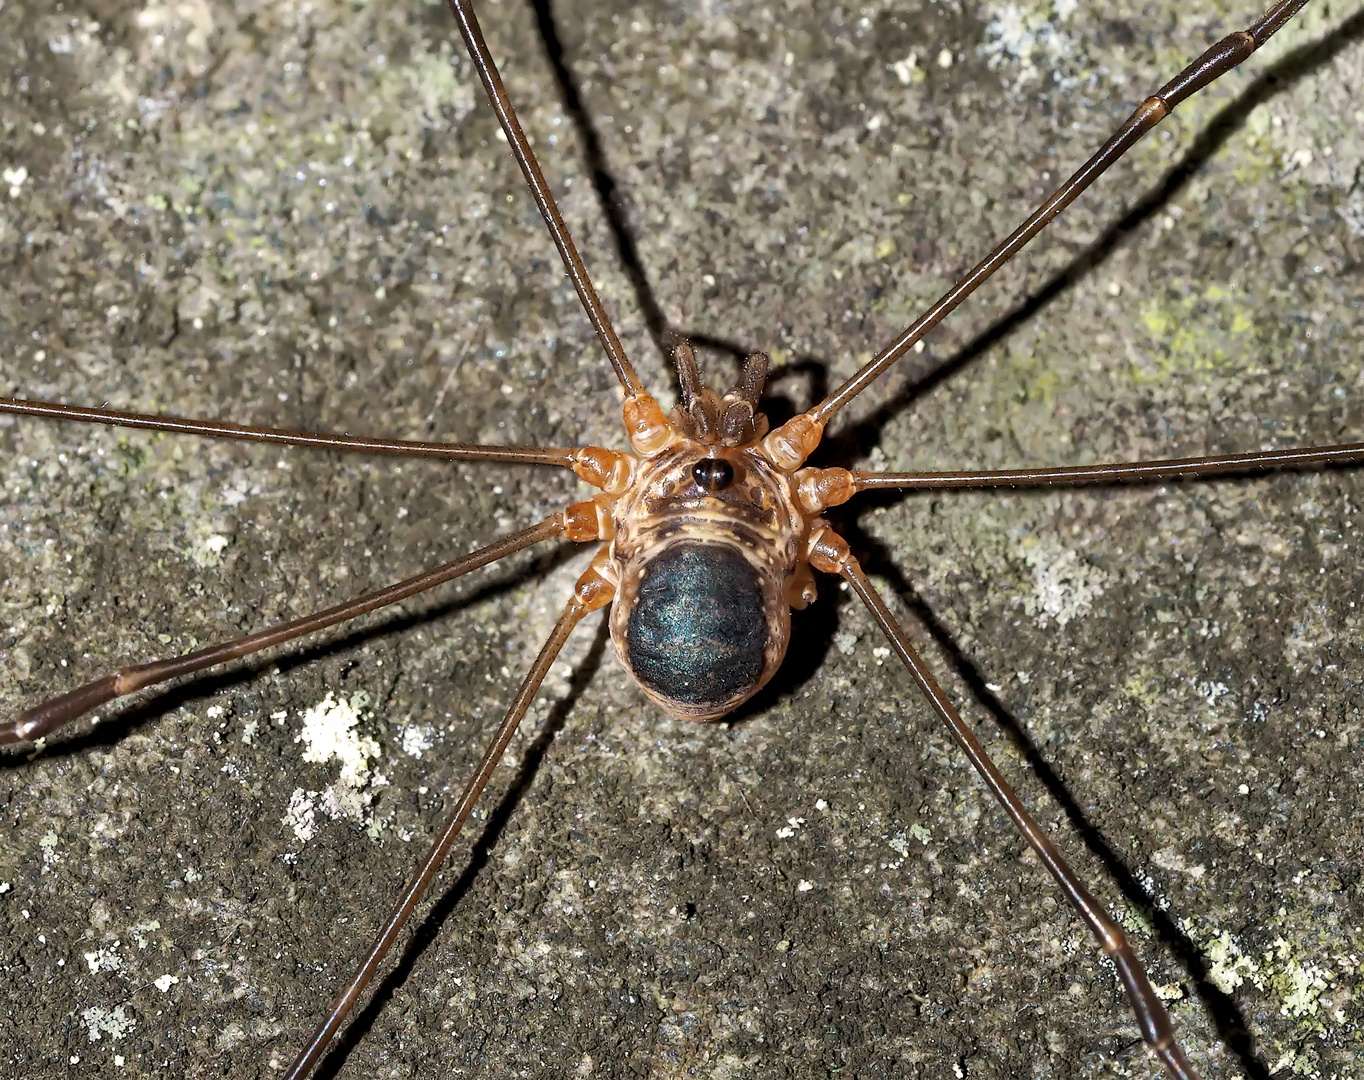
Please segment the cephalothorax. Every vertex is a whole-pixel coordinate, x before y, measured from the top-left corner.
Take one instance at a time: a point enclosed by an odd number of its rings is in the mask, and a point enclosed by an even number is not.
[[[1147,1043],[1175,1078],[1194,1077],[1162,1004],[1121,928],[1091,896],[1001,774],[932,676],[844,541],[820,514],[863,490],[987,487],[1184,478],[1258,469],[1353,463],[1364,458],[1364,444],[1165,461],[1002,472],[907,474],[806,467],[830,419],[884,372],[1182,100],[1245,59],[1301,8],[1306,0],[1281,0],[1245,32],[1230,34],[1145,101],[1098,152],[1015,231],[885,349],[814,407],[772,430],[757,407],[768,367],[762,353],[748,357],[737,385],[720,395],[704,384],[689,344],[672,343],[681,397],[669,416],[647,392],[617,339],[519,123],[474,16],[471,0],[450,0],[480,78],[623,391],[628,453],[599,447],[548,449],[396,441],[287,431],[0,398],[0,412],[273,443],[446,459],[529,463],[569,468],[601,493],[471,554],[375,593],[240,639],[119,671],[40,703],[0,728],[0,743],[39,740],[75,719],[128,694],[297,638],[426,590],[540,541],[561,538],[600,545],[437,839],[390,914],[370,951],[287,1076],[295,1078],[311,1072],[360,998],[441,866],[568,635],[587,613],[612,605],[609,631],[620,659],[651,699],[678,718],[707,721],[731,712],[760,689],[779,667],[790,639],[790,611],[815,599],[814,571],[837,575],[861,598],[929,703],[1116,968]]]

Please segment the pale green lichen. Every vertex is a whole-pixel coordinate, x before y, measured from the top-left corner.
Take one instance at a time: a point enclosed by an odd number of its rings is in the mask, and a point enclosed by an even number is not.
[[[1283,938],[1276,938],[1271,950],[1265,953],[1267,982],[1279,995],[1282,1002],[1280,1011],[1284,1015],[1298,1017],[1316,1017],[1320,1011],[1318,999],[1336,979],[1329,969],[1310,962],[1305,962],[1294,956],[1292,945]]]
[[[1295,1045],[1286,1046],[1279,1039],[1280,1058],[1273,1071],[1290,1068],[1295,1074],[1318,1076],[1320,1072],[1322,1040],[1350,1039],[1357,1030],[1344,1008],[1328,1009],[1323,999],[1339,985],[1342,978],[1357,975],[1359,966],[1349,955],[1336,957],[1338,972],[1323,958],[1303,958],[1285,936],[1276,937],[1270,947],[1257,955],[1247,952],[1236,936],[1225,930],[1203,942],[1202,951],[1208,965],[1207,979],[1222,992],[1232,994],[1247,983],[1276,997],[1279,1015],[1292,1019]]]
[[[1242,953],[1239,945],[1230,933],[1226,931],[1206,944],[1203,951],[1210,964],[1207,977],[1212,984],[1225,993],[1231,993],[1244,982],[1246,978],[1258,974],[1258,969],[1253,960]]]
[[[1255,327],[1253,303],[1239,298],[1230,288],[1220,284],[1210,285],[1197,292],[1185,292],[1182,283],[1176,282],[1145,303],[1141,312],[1142,325],[1146,332],[1148,345],[1131,358],[1132,373],[1139,383],[1162,382],[1192,370],[1234,374],[1248,355],[1255,355],[1265,341],[1251,336]]]

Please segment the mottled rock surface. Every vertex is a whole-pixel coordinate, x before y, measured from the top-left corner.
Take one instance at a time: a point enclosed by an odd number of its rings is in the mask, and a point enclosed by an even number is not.
[[[623,675],[595,619],[569,645],[442,881],[434,909],[327,1076],[1043,1077],[1156,1075],[1111,971],[914,692],[854,600],[827,581],[777,681],[733,722],[693,727],[661,716]],[[4,3],[0,19],[0,394],[316,429],[508,443],[621,445],[616,387],[439,4]],[[869,500],[836,518],[1018,789],[1132,934],[1205,1076],[1359,1076],[1364,908],[1359,679],[1364,666],[1358,526],[1364,477],[1346,472],[1178,486]],[[558,42],[662,319],[699,339],[718,382],[747,348],[773,354],[772,411],[787,415],[850,373],[1004,234],[1149,91],[1256,10],[1199,1],[1101,4],[553,4],[551,37],[525,4],[485,3],[487,35],[627,347],[649,383],[670,397],[670,379],[584,163],[586,137],[557,85],[547,41]],[[275,1076],[322,1013],[470,769],[589,553],[547,548],[340,632],[113,712],[45,748],[0,757],[0,1074],[22,1076]],[[842,419],[820,460],[882,469],[1091,462],[1360,439],[1364,20],[1357,5],[1319,2],[1251,62],[1182,110]],[[579,490],[552,469],[399,462],[0,418],[0,713],[120,666],[236,635],[398,579],[554,512]]]

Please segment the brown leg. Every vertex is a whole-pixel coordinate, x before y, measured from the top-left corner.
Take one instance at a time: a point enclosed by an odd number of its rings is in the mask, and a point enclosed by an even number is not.
[[[217,421],[89,408],[56,403],[0,397],[0,413],[4,413],[210,437],[375,454],[433,458],[445,460],[474,460],[553,465],[572,467],[578,448],[543,448],[488,446],[452,443],[378,439],[330,433],[315,433],[260,427]]]
[[[931,673],[841,537],[825,526],[815,525],[809,563],[820,570],[841,575],[863,601],[896,652],[963,752],[1060,888],[1062,893],[1114,962],[1143,1037],[1174,1080],[1197,1080],[1197,1075],[1178,1044],[1169,1015],[1151,985],[1143,967],[1122,930],[1087,889],[1018,797]]]
[[[1265,471],[1291,471],[1364,465],[1364,442],[1322,447],[1306,447],[1155,461],[998,470],[908,473],[849,473],[856,491],[895,489],[907,490],[1008,488],[1118,483],[1156,483],[1241,475]]]
[[[299,1080],[308,1075],[326,1052],[429,887],[497,765],[542,682],[572,630],[587,613],[610,604],[615,589],[597,570],[605,561],[608,550],[604,547],[588,571],[581,577],[573,595],[519,689],[493,739],[434,843],[383,925],[370,950],[309,1041],[285,1075],[283,1080]]]
[[[490,102],[576,290],[583,307],[628,398],[643,394],[644,388],[622,346],[573,241],[535,155],[521,127],[475,15],[472,0],[447,0]]]
[[[176,657],[125,668],[43,702],[25,711],[16,720],[0,725],[0,744],[39,740],[68,723],[108,703],[148,687],[210,668],[304,636],[421,593],[543,540],[561,536],[580,541],[600,538],[597,501],[572,505],[568,510],[461,558],[378,591],[290,622],[231,641]]]
[[[1042,230],[1147,133],[1184,100],[1248,58],[1304,6],[1308,0],[1280,0],[1248,28],[1225,37],[1139,105],[1106,143],[998,246],[876,356],[808,413],[808,418],[822,426],[866,388]]]

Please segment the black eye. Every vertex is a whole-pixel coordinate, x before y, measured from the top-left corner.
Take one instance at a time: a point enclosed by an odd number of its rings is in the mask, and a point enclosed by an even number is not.
[[[713,493],[723,490],[733,483],[735,476],[734,469],[730,462],[722,458],[704,458],[695,463],[692,470],[694,480],[702,489]]]

